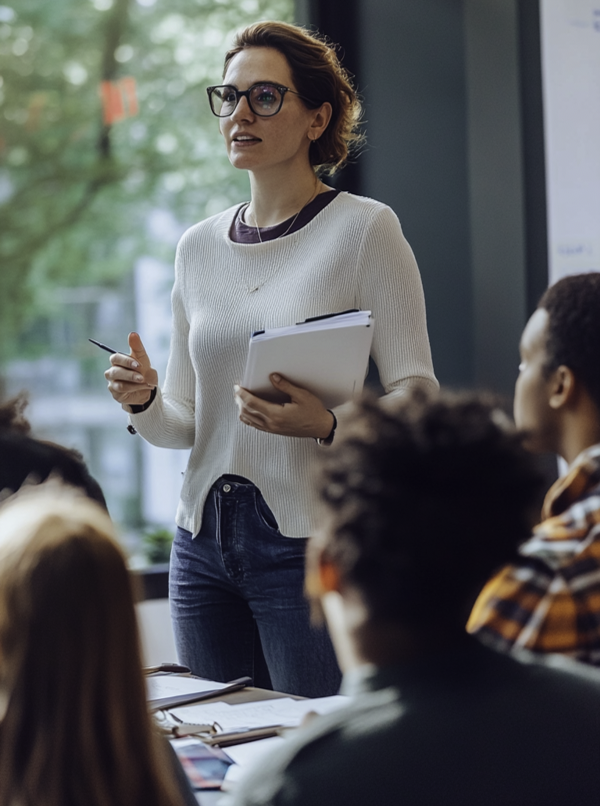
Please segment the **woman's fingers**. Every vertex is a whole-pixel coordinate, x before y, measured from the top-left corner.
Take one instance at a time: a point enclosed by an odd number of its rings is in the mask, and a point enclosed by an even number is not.
[[[109,390],[114,399],[121,403],[140,405],[146,402],[150,397],[151,391],[156,385],[156,381],[152,374],[157,374],[152,370],[147,370],[145,374],[141,373],[141,368],[135,369],[131,357],[120,354],[111,355],[111,367],[104,373]],[[150,384],[149,379],[155,381]]]
[[[273,383],[291,396],[291,402],[281,405],[262,400],[238,385],[234,386],[234,394],[239,413],[240,421],[259,430],[284,436],[307,437],[325,437],[330,433],[333,420],[331,413],[327,411],[319,399],[311,393],[280,378],[280,382]]]
[[[153,368],[138,333],[131,333],[129,337],[130,355],[119,353],[112,354],[110,358],[111,367],[104,374],[108,384],[108,388],[114,399],[123,404],[136,405],[142,405],[150,399],[151,391],[158,383],[157,373]]]
[[[238,407],[240,421],[247,425],[252,426],[261,430],[268,430],[267,425],[267,412],[261,409],[261,404],[265,404],[268,408],[276,404],[270,404],[256,397],[246,390],[235,384],[234,389],[235,400]]]
[[[156,371],[152,366],[148,355],[147,354],[140,336],[135,332],[129,333],[128,341],[131,352],[130,357],[133,364],[139,364],[140,371],[144,376],[145,381],[152,387],[156,386],[158,382],[158,377]]]
[[[146,352],[140,336],[135,332],[131,332],[128,337],[128,341],[131,353],[130,356],[135,363],[139,363],[143,370],[151,366],[150,360]]]
[[[114,368],[105,372],[105,376],[108,382],[107,386],[114,399],[121,403],[140,405],[146,402],[150,399],[152,388],[142,380],[141,382],[136,380],[121,379],[117,376],[116,378],[110,375]]]

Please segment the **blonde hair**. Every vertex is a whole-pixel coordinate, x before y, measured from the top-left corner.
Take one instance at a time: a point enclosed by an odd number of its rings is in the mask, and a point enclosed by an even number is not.
[[[88,806],[174,806],[182,803],[177,790],[164,768],[168,763],[150,721],[146,700],[132,582],[108,515],[97,504],[55,482],[26,489],[0,507],[0,692],[4,700],[4,715],[0,714],[0,803],[24,806],[67,806],[84,803]]]
[[[365,137],[359,130],[362,113],[362,107],[349,75],[340,63],[335,47],[319,34],[310,32],[299,26],[281,22],[263,21],[249,26],[236,35],[233,48],[226,53],[223,75],[225,75],[230,62],[242,50],[253,47],[266,47],[275,49],[285,57],[289,65],[296,90],[309,108],[317,108],[327,101],[332,105],[332,116],[329,124],[320,138],[312,142],[309,154],[311,165],[325,173],[332,174],[344,165],[351,153],[364,143]]]

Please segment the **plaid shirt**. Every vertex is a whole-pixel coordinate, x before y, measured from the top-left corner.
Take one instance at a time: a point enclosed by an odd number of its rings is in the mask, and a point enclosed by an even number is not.
[[[565,476],[557,481],[548,492],[542,510],[542,523],[536,527],[532,537],[520,547],[521,562],[506,567],[488,583],[480,594],[466,628],[497,649],[525,648],[542,653],[557,652],[600,667],[600,445],[595,445],[581,453]]]

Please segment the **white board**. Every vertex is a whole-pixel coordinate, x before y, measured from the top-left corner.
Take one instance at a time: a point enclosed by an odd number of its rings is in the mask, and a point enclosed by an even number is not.
[[[541,0],[540,5],[547,200],[549,268],[549,283],[567,275],[600,269],[600,0]]]

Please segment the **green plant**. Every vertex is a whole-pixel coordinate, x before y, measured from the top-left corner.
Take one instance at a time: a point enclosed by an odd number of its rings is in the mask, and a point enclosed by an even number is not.
[[[174,535],[167,528],[157,528],[145,533],[142,539],[145,554],[150,563],[155,564],[169,562],[171,547]]]

